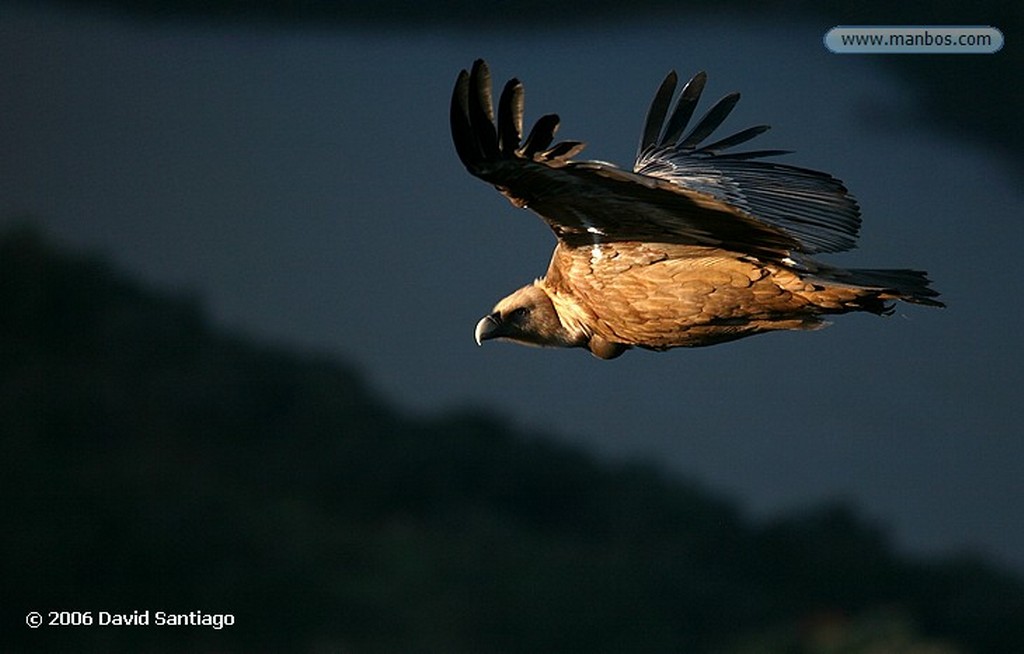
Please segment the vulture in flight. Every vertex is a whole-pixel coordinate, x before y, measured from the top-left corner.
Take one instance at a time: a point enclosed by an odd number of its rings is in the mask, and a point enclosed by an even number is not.
[[[788,152],[779,150],[729,151],[769,129],[761,124],[704,144],[737,103],[739,93],[727,94],[687,131],[707,79],[702,71],[684,85],[673,105],[678,76],[671,71],[659,88],[648,112],[632,171],[605,162],[573,159],[585,145],[572,140],[553,144],[559,120],[556,114],[542,116],[523,139],[524,89],[516,78],[504,86],[494,113],[489,67],[480,59],[458,75],[451,102],[450,125],[457,154],[470,173],[494,186],[516,206],[534,211],[554,230],[557,241],[546,275],[506,296],[475,327],[475,340],[505,339],[527,345],[584,348],[601,359],[611,359],[634,347],[656,350],[711,345],[776,330],[812,330],[824,326],[823,315],[860,311],[888,315],[895,301],[942,307],[924,272],[905,269],[842,269],[819,262],[813,255],[853,249],[861,222],[858,205],[840,181],[825,173],[765,160]]]

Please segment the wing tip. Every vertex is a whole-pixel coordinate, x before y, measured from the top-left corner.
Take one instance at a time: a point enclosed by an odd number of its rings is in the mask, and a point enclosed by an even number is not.
[[[560,121],[557,114],[546,114],[536,121],[527,137],[523,141],[524,85],[518,78],[512,78],[505,84],[498,103],[496,121],[492,92],[492,77],[486,61],[481,58],[475,60],[470,70],[461,70],[457,77],[451,101],[450,118],[453,141],[459,158],[472,174],[480,177],[483,164],[489,161],[518,158],[539,161],[552,165],[562,165],[586,146],[578,141],[561,142],[552,146]]]
[[[720,126],[732,111],[741,98],[740,92],[730,92],[717,101],[687,134],[685,132],[702,95],[708,79],[708,73],[702,70],[693,74],[680,91],[671,112],[667,111],[674,95],[678,77],[673,69],[661,84],[652,101],[644,126],[634,166],[634,171],[640,171],[645,163],[656,155],[660,158],[693,154],[716,156],[722,151],[748,141],[769,129],[769,125],[758,125],[721,139],[705,147],[697,147]],[[754,158],[741,153],[727,155],[742,158]],[[767,150],[755,156],[771,156]]]

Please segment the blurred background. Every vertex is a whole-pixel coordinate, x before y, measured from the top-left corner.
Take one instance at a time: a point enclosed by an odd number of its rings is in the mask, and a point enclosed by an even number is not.
[[[389,4],[387,3],[8,2],[0,6],[0,432],[4,462],[4,649],[389,651],[1024,652],[1024,408],[1017,249],[1022,239],[1021,10],[1017,3],[723,5],[714,12],[692,3],[445,3],[414,8]],[[456,74],[482,56],[499,84],[513,75],[525,83],[527,120],[557,111],[563,137],[588,141],[585,156],[630,166],[649,101],[667,71],[710,74],[702,109],[731,90],[744,93],[722,133],[768,122],[755,147],[796,150],[785,162],[828,171],[846,182],[864,211],[860,249],[828,260],[841,266],[926,268],[948,309],[899,306],[893,317],[840,316],[827,331],[769,335],[706,349],[630,353],[609,363],[579,352],[472,343],[473,325],[504,294],[544,273],[555,240],[544,224],[465,172],[449,144],[448,102]],[[995,55],[833,55],[822,47],[825,31],[838,25],[991,25],[1003,30],[1007,46]],[[233,613],[233,627],[25,627],[24,615],[33,610]]]

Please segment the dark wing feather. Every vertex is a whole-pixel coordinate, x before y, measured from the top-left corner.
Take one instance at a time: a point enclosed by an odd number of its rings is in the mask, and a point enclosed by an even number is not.
[[[649,109],[637,154],[637,159],[650,147],[655,146],[659,141],[665,119],[677,82],[677,75],[673,70],[665,79],[657,91]]]
[[[706,138],[718,128],[739,101],[740,95],[736,93],[732,93],[719,100],[705,115],[685,138],[676,147],[683,149],[690,149],[694,147]]]
[[[482,152],[485,157],[492,158],[497,157],[499,153],[497,134],[494,124],[494,115],[491,91],[491,80],[489,69],[481,61],[473,66],[470,76],[469,96],[472,100],[469,104],[469,121],[473,130],[481,136],[478,140]]]
[[[506,85],[499,101],[498,118],[498,127],[499,149],[504,152],[517,150],[522,137],[524,105],[523,86],[517,79],[511,79]]]
[[[701,150],[709,154],[716,154],[720,151],[743,143],[752,139],[771,128],[766,125],[759,125],[744,130],[703,147]],[[780,151],[773,151],[780,154],[788,152],[779,150]]]
[[[813,196],[820,174],[806,170],[805,179],[789,171],[801,170],[749,161],[742,155],[716,155],[690,146],[684,149],[675,144],[687,123],[703,87],[702,79],[688,84],[669,119],[669,126],[658,136],[676,83],[669,77],[659,90],[642,136],[636,172],[630,172],[602,162],[570,160],[583,148],[582,142],[563,142],[549,148],[558,125],[557,115],[541,117],[521,147],[516,147],[519,132],[512,117],[522,114],[522,85],[507,86],[498,107],[498,127],[494,127],[490,88],[483,85],[490,78],[485,63],[477,61],[472,74],[462,71],[457,80],[451,107],[452,134],[459,157],[472,174],[494,185],[517,206],[526,206],[541,216],[561,239],[570,245],[629,240],[706,245],[780,261],[794,252],[820,251],[819,241],[829,244],[832,240],[804,238],[828,220],[795,222],[801,229],[787,229],[788,223],[767,219],[749,207],[774,211],[799,194],[773,194],[763,179],[782,169],[785,177],[798,177],[808,188],[803,194]],[[722,121],[732,105],[717,105],[682,142],[692,141],[694,133],[709,132]],[[753,201],[743,194],[718,188],[714,176],[725,174],[724,185],[735,183],[728,175],[741,179],[740,190],[759,189]],[[688,158],[718,165],[710,180],[699,180],[699,169],[688,164]],[[713,144],[720,149],[745,141],[757,134],[756,127]],[[681,171],[688,183],[679,183],[676,172]]]
[[[554,114],[548,114],[537,120],[530,132],[522,148],[521,153],[524,158],[531,159],[548,148],[553,141],[559,125],[559,117]]]
[[[665,129],[664,136],[661,142],[674,142],[679,139],[695,110],[706,83],[707,77],[704,72],[699,72],[690,79],[683,87],[672,115]],[[669,75],[674,77],[674,71]]]

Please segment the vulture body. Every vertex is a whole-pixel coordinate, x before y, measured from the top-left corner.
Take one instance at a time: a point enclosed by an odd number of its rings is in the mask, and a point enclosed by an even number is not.
[[[726,95],[686,132],[707,78],[699,72],[683,88],[672,108],[678,76],[672,71],[662,83],[649,109],[632,172],[604,162],[571,159],[584,148],[581,142],[552,143],[560,120],[556,115],[542,116],[523,140],[523,85],[514,78],[505,85],[495,115],[488,67],[480,60],[457,77],[451,105],[451,128],[457,154],[470,173],[493,185],[515,205],[536,212],[553,230],[558,240],[546,275],[501,300],[476,326],[475,340],[505,339],[529,345],[585,348],[600,358],[611,359],[634,347],[657,350],[711,345],[770,331],[815,329],[824,325],[823,316],[857,311],[890,314],[893,300],[942,307],[924,272],[904,269],[839,269],[814,260],[814,254],[840,252],[854,248],[860,225],[859,207],[840,181],[825,173],[763,160],[787,152],[771,150],[725,153],[768,129],[759,125],[702,146],[734,107],[740,95]]]

